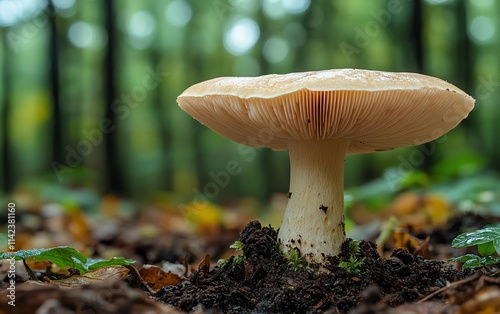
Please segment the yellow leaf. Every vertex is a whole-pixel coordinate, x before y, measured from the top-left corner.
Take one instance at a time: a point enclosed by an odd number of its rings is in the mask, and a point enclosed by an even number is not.
[[[428,217],[432,225],[435,226],[446,222],[447,218],[450,216],[451,208],[448,203],[443,197],[436,195],[426,195],[424,198],[424,210]]]
[[[212,233],[217,231],[222,223],[224,210],[220,207],[216,205],[209,203],[201,203],[193,202],[188,204],[184,208],[183,213],[187,220],[195,226],[196,230],[202,233]]]
[[[401,248],[405,249],[410,252],[414,252],[417,247],[419,247],[419,240],[415,237],[409,234],[407,229],[400,228],[396,228],[393,233],[393,237],[395,242],[395,247],[397,248]]]

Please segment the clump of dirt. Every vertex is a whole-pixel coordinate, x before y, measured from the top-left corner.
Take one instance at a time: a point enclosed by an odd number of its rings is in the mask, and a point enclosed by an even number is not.
[[[308,265],[299,259],[292,263],[281,251],[277,242],[277,232],[270,227],[262,227],[259,222],[253,221],[240,233],[240,240],[244,245],[243,256],[230,258],[223,267],[216,266],[213,270],[199,269],[185,282],[172,286],[166,286],[156,294],[155,298],[185,311],[197,309],[220,311],[224,313],[344,313],[361,305],[372,304],[394,307],[402,304],[416,301],[451,282],[464,278],[466,274],[449,267],[444,266],[442,262],[427,260],[400,249],[393,251],[391,258],[383,258],[378,254],[375,243],[364,241],[359,242],[359,250],[352,252],[352,240],[348,240],[343,244],[342,253],[334,257],[329,257],[327,271],[319,271],[319,265]],[[344,262],[352,266],[351,256],[355,261],[363,261],[348,272],[349,267],[339,267],[339,263]]]

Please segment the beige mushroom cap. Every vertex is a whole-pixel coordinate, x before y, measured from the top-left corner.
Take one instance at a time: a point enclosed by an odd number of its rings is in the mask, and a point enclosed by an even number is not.
[[[223,77],[201,82],[185,90],[177,99],[179,106],[200,122],[226,138],[247,145],[269,147],[278,150],[286,149],[290,140],[323,140],[342,138],[351,140],[348,153],[365,153],[421,144],[436,139],[458,125],[474,107],[474,99],[458,88],[440,79],[413,73],[402,73],[349,69],[330,70],[255,77]]]

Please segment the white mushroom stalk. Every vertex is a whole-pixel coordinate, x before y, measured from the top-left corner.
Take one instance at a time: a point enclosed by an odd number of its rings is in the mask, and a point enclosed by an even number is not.
[[[331,139],[327,140],[290,141],[288,145],[290,157],[291,171],[289,199],[278,237],[283,244],[285,251],[293,247],[298,248],[305,260],[323,263],[326,255],[338,255],[342,243],[346,240],[344,221],[344,159],[351,140],[343,139]]]

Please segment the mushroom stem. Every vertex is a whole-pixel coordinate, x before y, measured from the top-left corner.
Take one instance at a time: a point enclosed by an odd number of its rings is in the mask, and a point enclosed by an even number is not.
[[[337,255],[340,251],[341,245],[345,240],[343,179],[344,169],[344,159],[351,140],[341,139],[329,139],[331,140],[301,141],[291,141],[288,145],[291,170],[289,198],[282,224],[280,228],[278,238],[284,245],[285,252],[291,248],[298,248],[304,258],[310,262],[324,263],[325,255]]]

